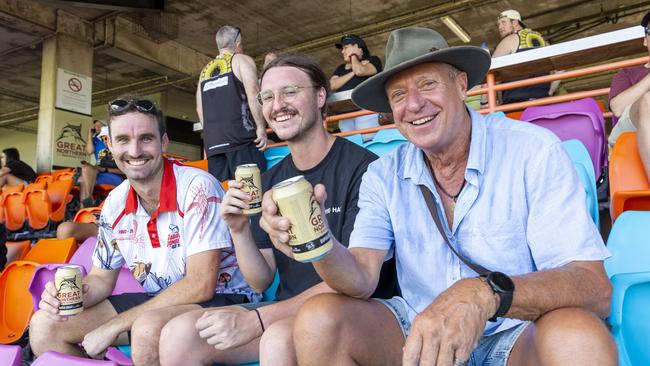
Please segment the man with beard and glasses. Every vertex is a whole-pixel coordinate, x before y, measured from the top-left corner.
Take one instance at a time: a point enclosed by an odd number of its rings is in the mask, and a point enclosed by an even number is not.
[[[104,204],[99,221],[98,241],[93,256],[93,268],[84,279],[84,311],[74,317],[61,317],[58,312],[57,291],[51,281],[46,285],[37,311],[30,324],[30,344],[36,355],[50,350],[76,355],[99,356],[110,346],[131,343],[133,360],[136,365],[154,365],[158,363],[158,338],[163,325],[170,319],[184,312],[207,307],[221,306],[257,300],[261,297],[249,288],[239,270],[226,223],[217,215],[224,191],[210,174],[199,169],[181,165],[163,157],[169,141],[165,131],[162,113],[152,102],[128,94],[110,103],[108,112],[109,140],[108,145],[120,170],[126,175],[127,179],[110,193]],[[112,294],[121,266],[128,267],[144,289],[144,293]]]
[[[266,226],[256,216],[250,221],[242,213],[250,197],[242,191],[240,183],[232,182],[222,204],[221,215],[229,227],[238,256],[241,270],[251,287],[259,291],[265,290],[272,282],[277,269],[281,277],[276,302],[196,311],[182,315],[168,323],[163,330],[160,345],[161,365],[210,365],[214,363],[236,364],[260,360],[262,364],[277,365],[296,364],[293,348],[292,323],[298,307],[312,295],[333,291],[323,284],[311,265],[294,261],[291,251],[281,252],[274,248],[268,235],[259,228]],[[262,74],[261,89],[258,99],[266,119],[277,136],[287,142],[291,153],[262,176],[263,190],[268,191],[275,184],[289,178],[302,175],[312,184],[326,185],[329,194],[324,204],[332,235],[343,243],[347,243],[358,211],[357,200],[361,179],[368,165],[377,158],[374,154],[346,140],[330,135],[324,127],[328,89],[327,77],[316,63],[300,55],[282,55],[268,64]],[[390,297],[395,293],[394,263],[389,263],[375,296]]]

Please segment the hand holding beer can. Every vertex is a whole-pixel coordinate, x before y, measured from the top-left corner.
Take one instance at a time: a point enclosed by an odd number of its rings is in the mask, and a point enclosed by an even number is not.
[[[302,176],[297,176],[273,185],[272,197],[278,207],[279,215],[287,218],[292,223],[289,232],[289,244],[292,248],[294,259],[304,263],[315,261],[326,255],[333,248],[329,230],[322,215],[319,204],[315,198],[312,185]]]
[[[243,211],[245,215],[250,216],[262,212],[262,193],[261,176],[260,171],[256,164],[245,164],[237,166],[235,173],[235,177],[236,181],[241,182],[243,185],[242,191],[249,194],[251,197],[249,204],[250,209],[244,209]]]
[[[59,315],[66,316],[75,315],[83,311],[83,302],[82,279],[81,270],[79,266],[73,265],[66,265],[58,268],[55,274],[55,287],[58,293],[57,298],[59,301]]]

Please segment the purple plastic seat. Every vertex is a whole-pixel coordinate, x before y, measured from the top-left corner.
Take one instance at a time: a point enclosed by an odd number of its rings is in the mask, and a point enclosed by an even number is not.
[[[547,128],[554,132],[562,141],[573,139],[578,139],[584,144],[588,151],[594,167],[595,177],[599,179],[603,167],[606,163],[607,155],[607,141],[605,131],[603,115],[596,101],[592,97],[575,101],[550,105],[530,107],[524,110],[520,118],[523,121],[527,121]]]
[[[22,347],[15,345],[0,345],[0,365],[5,366],[22,366]]]
[[[92,255],[95,249],[97,237],[93,236],[88,238],[81,244],[77,250],[70,259],[69,263],[79,265],[85,268],[86,273],[90,272],[92,265]]]
[[[48,351],[39,356],[32,364],[32,366],[119,366],[114,361],[106,360],[96,360],[67,355],[52,351]]]

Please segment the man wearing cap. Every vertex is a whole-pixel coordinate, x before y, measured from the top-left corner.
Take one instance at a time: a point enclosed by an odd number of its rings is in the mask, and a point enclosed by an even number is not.
[[[204,67],[200,75],[196,96],[197,113],[203,125],[203,136],[209,172],[220,181],[233,179],[236,166],[244,164],[257,164],[261,171],[266,171],[266,160],[262,151],[266,148],[267,139],[265,123],[260,107],[254,102],[258,91],[257,69],[253,59],[243,53],[242,35],[240,28],[225,24],[216,32],[216,42],[220,53]]]
[[[348,249],[336,242],[328,255],[312,264],[325,283],[340,294],[320,294],[304,303],[295,320],[294,339],[299,365],[507,365],[616,365],[616,347],[602,319],[609,315],[611,286],[603,268],[603,260],[610,255],[587,211],[583,189],[558,138],[545,129],[497,116],[484,116],[464,106],[467,89],[482,81],[490,65],[490,56],[481,48],[470,46],[449,47],[440,34],[427,28],[405,28],[391,32],[386,49],[386,69],[358,86],[352,93],[352,100],[362,108],[378,112],[392,112],[398,129],[409,141],[370,165],[362,180],[358,202],[359,210]],[[401,296],[388,300],[368,299],[375,287],[382,261],[395,256]],[[263,202],[263,218],[275,246],[286,250],[288,239],[284,218],[277,217],[268,191]],[[315,186],[315,196],[320,202],[326,196],[324,186]]]
[[[80,188],[80,200],[82,207],[91,207],[96,205],[92,197],[95,184],[105,184],[113,186],[119,185],[124,179],[122,172],[117,167],[107,146],[108,136],[108,127],[100,120],[95,120],[92,128],[89,129],[88,136],[88,142],[86,145],[86,150],[87,154],[94,154],[96,165],[92,165],[85,161],[81,161],[81,176],[78,181]]]
[[[377,56],[371,55],[364,40],[360,37],[352,34],[345,35],[335,45],[340,51],[344,61],[345,62],[337,67],[330,79],[330,83],[332,91],[339,92],[353,89],[362,82],[382,70],[381,60]],[[378,126],[378,116],[375,114],[341,120],[339,122],[339,128],[342,132],[374,127]],[[368,135],[363,137],[369,139],[374,135]]]
[[[515,10],[505,10],[499,14],[497,23],[499,32],[502,39],[496,48],[492,56],[493,58],[516,53],[549,45],[544,39],[540,33],[526,27],[519,12]],[[559,82],[538,84],[503,91],[501,98],[503,104],[512,103],[547,97],[555,91],[559,85]]]
[[[640,156],[643,162],[647,177],[650,179],[650,62],[641,65],[621,70],[616,74],[612,80],[609,97],[611,111],[613,112],[612,122],[614,126],[608,139],[611,149],[621,133],[637,131],[637,142]],[[643,44],[650,54],[650,28],[648,24],[650,20],[650,11],[643,18],[641,24],[645,33]]]

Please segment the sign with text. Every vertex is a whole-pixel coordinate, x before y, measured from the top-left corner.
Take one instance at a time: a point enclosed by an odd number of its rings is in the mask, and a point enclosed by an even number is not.
[[[91,115],[92,87],[92,78],[88,76],[84,75],[60,68],[58,68],[57,79],[56,102],[56,108],[84,114]]]
[[[93,141],[86,141],[88,136],[88,130],[91,126],[93,118],[75,113],[60,110],[56,110],[53,137],[52,165],[58,166],[75,167],[80,166],[80,161],[87,158],[85,149],[87,144]]]

